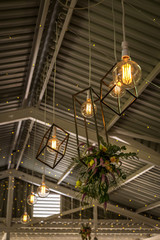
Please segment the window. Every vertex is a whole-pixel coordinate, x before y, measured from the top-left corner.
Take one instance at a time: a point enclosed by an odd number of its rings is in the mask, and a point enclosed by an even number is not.
[[[49,194],[48,197],[45,198],[41,198],[37,196],[37,202],[34,206],[33,204],[33,217],[47,217],[51,215],[60,213],[60,195],[56,194]]]

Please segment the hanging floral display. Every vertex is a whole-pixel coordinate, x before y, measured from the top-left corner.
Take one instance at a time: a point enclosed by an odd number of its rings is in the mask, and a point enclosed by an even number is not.
[[[92,199],[97,200],[100,204],[104,203],[104,208],[106,209],[107,204],[109,197],[108,191],[109,187],[115,185],[119,180],[126,179],[126,175],[123,172],[121,168],[123,158],[124,159],[129,159],[138,158],[136,153],[132,152],[127,153],[125,152],[126,148],[125,146],[120,147],[116,145],[106,144],[100,136],[100,143],[101,141],[100,148],[94,146],[88,147],[83,151],[82,156],[83,163],[85,164],[87,169],[80,172],[80,179],[76,182],[76,186],[79,190],[82,195],[82,203],[85,199],[85,203],[86,202]],[[78,160],[81,164],[82,162]]]
[[[80,233],[78,234],[81,234],[82,240],[91,240],[91,226],[90,228],[89,224],[84,225],[86,224],[82,224],[82,226],[80,230]]]

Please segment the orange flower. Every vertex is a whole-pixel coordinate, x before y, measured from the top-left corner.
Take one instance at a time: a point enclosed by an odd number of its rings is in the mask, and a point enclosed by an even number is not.
[[[111,163],[112,162],[116,162],[117,160],[118,159],[114,156],[110,158]]]
[[[105,165],[108,165],[109,163],[110,162],[106,160],[105,163]]]
[[[112,169],[109,165],[105,167],[107,168],[106,169],[111,172],[112,170]]]

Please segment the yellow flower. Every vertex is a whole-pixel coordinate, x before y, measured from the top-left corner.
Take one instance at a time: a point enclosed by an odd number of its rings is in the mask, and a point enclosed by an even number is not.
[[[102,150],[103,149],[103,145],[100,144],[100,150]]]
[[[82,182],[78,180],[77,182],[76,180],[76,187],[80,187],[82,183]]]
[[[95,162],[93,159],[89,162],[89,166],[92,167]]]
[[[100,144],[100,150],[103,150],[105,153],[107,150],[108,149],[104,146]]]
[[[111,163],[112,162],[116,162],[117,160],[118,159],[114,156],[110,158]]]

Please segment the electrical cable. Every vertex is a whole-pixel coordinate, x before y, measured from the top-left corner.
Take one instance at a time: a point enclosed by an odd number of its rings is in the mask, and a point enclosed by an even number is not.
[[[90,23],[90,8],[88,8],[88,28],[89,42],[89,88],[91,85],[91,66],[92,68],[91,63],[91,38]],[[88,7],[90,4],[90,0],[88,0]]]
[[[53,87],[53,123],[55,123],[55,89],[56,75],[56,71],[57,63],[56,65],[56,60],[55,58],[54,71],[54,77],[53,82],[54,80]],[[58,37],[58,30],[57,21],[56,24],[56,36],[55,49],[55,53],[57,51],[57,47]]]
[[[145,18],[151,21],[151,22],[156,24],[160,26],[160,23],[155,20],[157,19],[153,18],[153,19],[150,17],[146,15],[148,14],[146,14],[142,11],[134,6],[130,3],[126,1],[126,3],[129,7],[130,6],[140,14],[144,16],[145,17],[147,17]]]
[[[83,10],[87,9],[98,6],[100,4],[104,2],[104,0],[101,0],[101,1],[97,3],[87,7],[77,8],[73,8],[68,6],[64,4],[59,0],[57,1],[64,7],[68,9],[79,10]]]
[[[124,0],[121,0],[122,6],[122,23],[123,37],[123,38],[124,43],[126,39],[125,32],[125,13],[124,4]]]
[[[116,34],[115,23],[115,19],[114,6],[114,0],[112,0],[112,11],[113,23],[114,37],[114,54],[115,62],[117,62],[117,57],[116,44]]]

